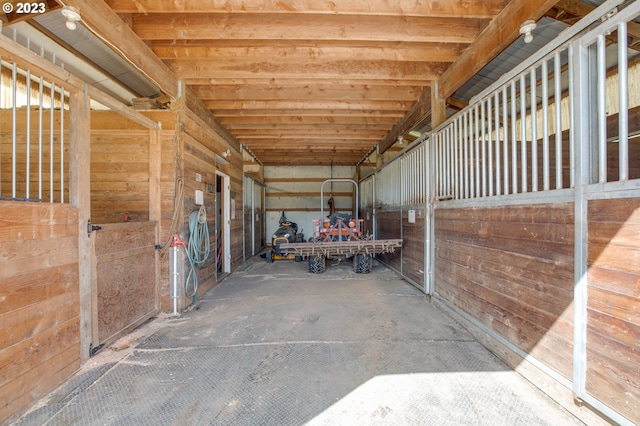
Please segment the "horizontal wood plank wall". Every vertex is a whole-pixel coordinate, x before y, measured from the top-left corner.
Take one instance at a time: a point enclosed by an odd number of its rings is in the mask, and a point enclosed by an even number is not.
[[[377,234],[376,239],[397,239],[402,238],[401,231],[401,210],[395,210],[393,211],[377,211],[376,216],[376,220]],[[378,254],[377,257],[381,262],[399,271],[401,270],[401,261],[404,250],[402,248],[401,250],[397,250],[393,253],[383,254]]]
[[[573,266],[574,220],[573,205],[569,203],[551,205],[538,205],[451,209],[441,208],[435,210],[435,292],[450,303],[477,319],[480,323],[502,336],[525,352],[530,354],[568,379],[572,378],[573,316]]]
[[[0,423],[4,423],[12,414],[20,411],[58,385],[80,368],[79,309],[78,222],[77,211],[68,205],[41,203],[11,202],[0,202],[0,301],[0,385]]]
[[[587,360],[586,391],[636,424],[640,424],[640,353],[637,346],[640,341],[640,199],[613,199],[588,201],[588,278],[587,321]]]
[[[142,222],[138,223],[107,224],[93,235],[95,239],[96,270],[98,298],[98,331],[100,343],[109,343],[157,313],[157,295],[155,269],[156,222]]]
[[[134,222],[145,222],[149,220],[149,130],[114,113],[93,111],[91,117],[91,217],[93,223],[119,223],[125,221],[125,217]]]
[[[420,287],[424,287],[425,255],[425,246],[424,242],[425,230],[425,213],[424,209],[415,209],[415,223],[409,223],[408,210],[403,210],[402,215],[402,237],[403,241],[402,250],[402,274]]]
[[[329,199],[333,195],[335,212],[354,214],[354,185],[349,182],[336,182],[324,184],[323,205],[321,205],[321,197],[320,190],[324,181],[328,179],[352,179],[356,168],[349,166],[268,166],[264,168],[266,233],[266,244],[271,245],[271,237],[279,225],[279,219],[283,210],[288,220],[297,223],[299,231],[303,232],[306,241],[313,235],[313,220],[321,219],[321,210],[324,210],[324,215],[329,216]],[[359,211],[359,217],[363,217]]]

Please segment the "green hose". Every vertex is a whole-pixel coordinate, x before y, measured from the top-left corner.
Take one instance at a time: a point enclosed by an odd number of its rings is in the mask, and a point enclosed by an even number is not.
[[[189,217],[189,227],[190,235],[187,246],[187,255],[191,267],[185,283],[185,295],[189,296],[193,296],[194,305],[198,308],[197,301],[197,296],[198,280],[196,267],[204,264],[210,253],[210,240],[205,208],[202,205],[199,210],[192,212]]]

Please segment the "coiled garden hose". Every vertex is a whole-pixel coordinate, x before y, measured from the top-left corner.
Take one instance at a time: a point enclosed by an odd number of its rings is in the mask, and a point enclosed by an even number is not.
[[[205,207],[201,206],[199,210],[192,212],[189,217],[189,228],[190,234],[186,251],[191,267],[185,283],[185,295],[189,296],[193,296],[194,305],[198,308],[197,301],[197,296],[198,280],[196,267],[205,263],[210,253],[210,240]]]

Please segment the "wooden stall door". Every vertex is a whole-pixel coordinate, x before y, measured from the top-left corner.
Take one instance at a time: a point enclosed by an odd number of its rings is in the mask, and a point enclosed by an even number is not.
[[[97,324],[97,339],[94,335],[94,346],[110,343],[157,314],[159,306],[158,277],[158,257],[155,248],[156,236],[158,231],[156,222],[133,222],[125,223],[100,225],[101,229],[91,233],[93,251],[92,258],[94,289],[97,294],[97,303],[94,314],[94,324]]]

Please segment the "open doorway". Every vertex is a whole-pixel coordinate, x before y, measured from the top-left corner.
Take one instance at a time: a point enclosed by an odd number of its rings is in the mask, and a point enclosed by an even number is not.
[[[216,259],[217,263],[216,270],[218,280],[223,276],[231,271],[230,258],[230,223],[231,219],[230,214],[231,210],[230,205],[230,180],[229,176],[216,171]]]

